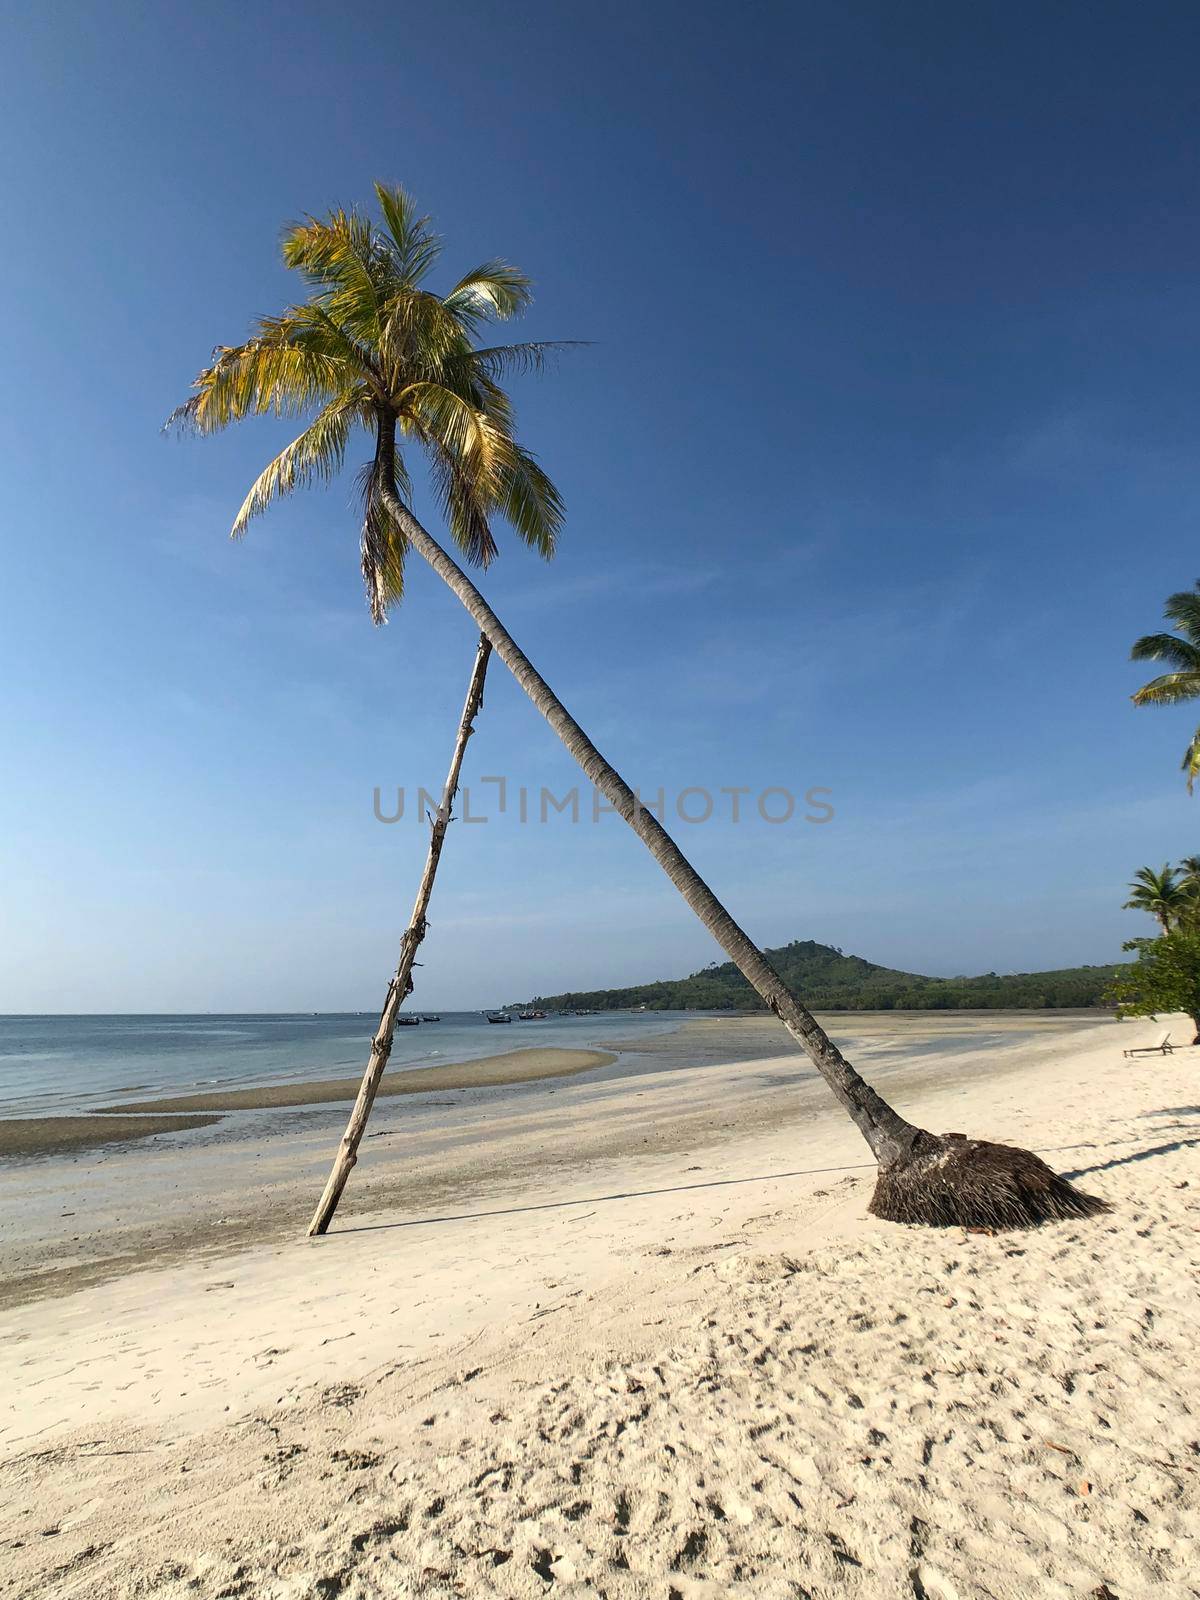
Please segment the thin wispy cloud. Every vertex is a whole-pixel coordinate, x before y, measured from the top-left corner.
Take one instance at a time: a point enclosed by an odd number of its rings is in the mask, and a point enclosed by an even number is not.
[[[561,577],[552,570],[540,571],[522,588],[504,594],[505,610],[527,612],[549,609],[563,609],[593,600],[619,598],[623,601],[653,600],[699,593],[710,588],[720,580],[722,574],[716,566],[673,568],[665,564],[624,563],[613,570]]]

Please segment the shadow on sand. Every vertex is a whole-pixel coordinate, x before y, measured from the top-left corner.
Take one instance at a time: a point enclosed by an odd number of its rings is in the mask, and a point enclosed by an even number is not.
[[[1189,1147],[1200,1146],[1200,1137],[1191,1137],[1176,1140],[1172,1142],[1139,1149],[1128,1154],[1114,1157],[1104,1162],[1062,1173],[1062,1177],[1071,1182],[1088,1175],[1101,1172],[1164,1155]]]
[[[535,1212],[591,1206],[638,1198],[785,1180],[800,1177],[875,1172],[875,1163],[866,1162],[818,1168],[800,1169],[728,1179],[714,1179],[651,1189],[620,1191],[598,1195],[384,1222],[354,1224],[332,1228],[326,1238],[339,1234],[417,1228],[447,1223],[480,1220]],[[1160,1145],[1060,1174],[1068,1181],[1200,1143],[1200,1137]],[[1042,1150],[1043,1155],[1081,1149],[1081,1145],[1074,1144]],[[1196,1111],[1200,1108],[1174,1108],[1170,1114]]]
[[[645,1197],[783,1180],[803,1176],[875,1171],[875,1163],[869,1162],[815,1169],[803,1169],[727,1179],[714,1179],[701,1182],[640,1190],[620,1191],[606,1194],[475,1211],[378,1223],[365,1223],[331,1229],[329,1235],[421,1227],[444,1223],[477,1220],[550,1210],[566,1209]]]

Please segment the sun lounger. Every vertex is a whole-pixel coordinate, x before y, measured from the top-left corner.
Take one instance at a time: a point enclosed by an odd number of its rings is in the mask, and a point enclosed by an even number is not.
[[[1176,1047],[1170,1042],[1170,1036],[1168,1032],[1157,1045],[1128,1048],[1123,1053],[1125,1057],[1130,1057],[1145,1054],[1159,1053],[1165,1055],[1173,1052]]]

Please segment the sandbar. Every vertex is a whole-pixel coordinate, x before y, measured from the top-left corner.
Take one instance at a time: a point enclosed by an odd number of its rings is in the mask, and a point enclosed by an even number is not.
[[[0,1119],[0,1158],[58,1154],[126,1140],[138,1139],[207,1126],[220,1120],[216,1115],[171,1116],[157,1115],[124,1115],[119,1117],[68,1116],[24,1119]]]
[[[539,1047],[516,1050],[475,1060],[385,1073],[376,1094],[381,1097],[506,1085],[572,1075],[611,1064],[617,1057],[601,1050]],[[101,1113],[158,1112],[222,1112],[304,1106],[354,1100],[362,1078],[358,1076],[212,1092],[128,1103],[98,1108]]]

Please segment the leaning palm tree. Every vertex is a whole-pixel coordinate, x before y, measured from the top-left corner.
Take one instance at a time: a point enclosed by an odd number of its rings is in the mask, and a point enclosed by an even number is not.
[[[691,866],[666,831],[597,749],[509,634],[466,571],[415,517],[403,444],[421,451],[430,467],[451,540],[471,566],[486,567],[497,551],[491,523],[500,516],[533,548],[548,554],[563,515],[560,500],[548,478],[516,440],[512,408],[499,380],[508,372],[542,364],[545,345],[488,346],[478,342],[488,322],[522,311],[531,297],[528,278],[495,259],[469,272],[443,295],[426,287],[439,243],[402,189],[376,185],[382,222],[345,210],[295,225],[284,235],[283,258],[307,282],[308,298],[260,322],[254,336],[242,345],[219,347],[174,419],[207,434],[249,416],[273,413],[311,417],[301,433],[258,477],[233,523],[235,536],[279,495],[340,470],[354,429],[364,429],[373,449],[363,473],[362,568],[373,618],[380,623],[402,596],[406,559],[414,551],[447,583],[492,648],[606,800],[634,830],[709,931],[812,1061],[866,1140],[879,1166],[871,1211],[887,1219],[938,1224],[1015,1225],[1095,1213],[1104,1203],[1077,1191],[1032,1153],[956,1135],[936,1136],[908,1122],[864,1081]],[[324,1232],[329,1215],[319,1208],[309,1232]]]
[[[1145,911],[1159,922],[1164,934],[1169,933],[1192,908],[1193,890],[1186,880],[1180,877],[1169,864],[1164,864],[1160,871],[1147,866],[1137,870],[1129,886],[1130,896],[1122,908]]]
[[[1131,648],[1131,660],[1152,660],[1168,662],[1174,669],[1151,680],[1131,696],[1135,705],[1175,705],[1200,698],[1200,584],[1199,580],[1192,590],[1176,592],[1169,597],[1164,608],[1164,615],[1177,631],[1152,634],[1140,637]],[[1188,793],[1192,792],[1200,766],[1200,728],[1196,728],[1180,766],[1186,774]]]

